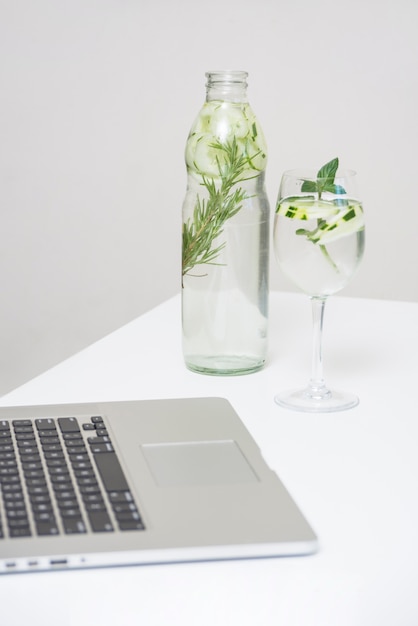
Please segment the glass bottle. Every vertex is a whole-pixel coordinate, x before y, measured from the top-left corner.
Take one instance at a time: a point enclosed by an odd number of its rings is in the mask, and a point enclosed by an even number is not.
[[[188,178],[187,190],[183,206],[182,276],[182,330],[184,359],[187,367],[196,372],[217,375],[235,375],[255,372],[264,366],[267,349],[269,241],[269,206],[264,183],[267,154],[263,133],[247,99],[247,71],[219,71],[207,73],[206,100],[192,127],[187,141],[185,155]]]

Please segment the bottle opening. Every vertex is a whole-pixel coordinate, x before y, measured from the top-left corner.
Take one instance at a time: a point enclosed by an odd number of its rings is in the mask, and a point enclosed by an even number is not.
[[[206,87],[207,101],[214,100],[226,101],[230,102],[241,103],[247,102],[247,98],[246,94],[248,73],[245,71],[237,71],[226,70],[222,71],[212,71],[206,73],[207,80]]]
[[[221,70],[219,71],[212,71],[206,72],[207,83],[206,85],[208,88],[215,85],[219,84],[230,85],[235,85],[239,84],[247,87],[248,72],[244,71],[226,70]]]

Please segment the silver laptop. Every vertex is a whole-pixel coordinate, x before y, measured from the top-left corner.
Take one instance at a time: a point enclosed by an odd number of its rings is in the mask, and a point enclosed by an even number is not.
[[[270,557],[311,554],[317,550],[317,538],[277,476],[268,468],[256,444],[229,403],[221,398],[194,398],[107,403],[0,408],[0,573],[107,566],[239,558]]]

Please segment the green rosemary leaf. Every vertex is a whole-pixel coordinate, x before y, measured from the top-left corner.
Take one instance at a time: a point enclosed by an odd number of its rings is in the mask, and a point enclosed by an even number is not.
[[[232,188],[244,179],[243,176],[249,156],[240,152],[235,138],[230,142],[221,143],[218,140],[209,145],[220,152],[216,156],[216,162],[219,175],[220,183],[216,184],[214,179],[206,176],[200,172],[202,180],[202,186],[206,189],[208,197],[204,199],[197,198],[192,217],[183,224],[183,250],[182,267],[183,276],[191,271],[195,266],[205,264],[222,265],[214,262],[225,246],[225,242],[213,247],[214,241],[222,235],[225,222],[240,211],[247,196],[246,192],[241,188]]]

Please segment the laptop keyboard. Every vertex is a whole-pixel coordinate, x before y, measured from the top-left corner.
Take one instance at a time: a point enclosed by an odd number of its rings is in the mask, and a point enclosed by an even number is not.
[[[28,537],[32,535],[45,536],[139,530],[144,530],[144,525],[102,417],[94,416],[88,418],[72,417],[4,420],[0,420],[0,546],[3,538]]]

